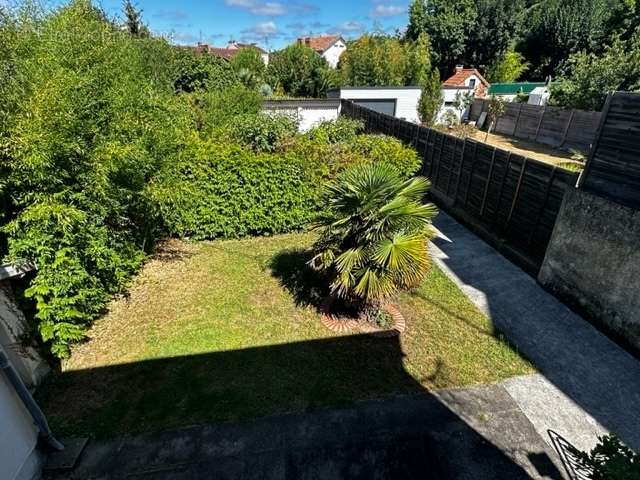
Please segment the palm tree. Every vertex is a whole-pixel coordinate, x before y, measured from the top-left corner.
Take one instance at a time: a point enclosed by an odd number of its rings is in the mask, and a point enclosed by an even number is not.
[[[423,198],[431,183],[425,178],[420,176],[405,181],[393,166],[385,163],[367,163],[352,167],[339,175],[336,181],[326,187],[324,195],[328,209],[317,221],[315,227],[320,230],[320,236],[314,246],[316,254],[309,263],[313,268],[330,273],[332,293],[356,306],[369,318],[369,313],[375,314],[386,301],[400,290],[416,287],[423,279],[430,265],[427,243],[431,235],[431,222],[438,210],[431,204],[423,204]]]

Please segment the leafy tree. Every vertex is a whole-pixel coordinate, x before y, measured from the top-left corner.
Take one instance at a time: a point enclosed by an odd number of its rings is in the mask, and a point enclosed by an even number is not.
[[[233,56],[230,62],[233,69],[238,75],[243,84],[248,87],[253,88],[263,83],[266,68],[261,56],[260,52],[256,47],[251,46],[241,48],[240,51]]]
[[[529,67],[529,65],[522,54],[511,49],[509,49],[502,55],[496,58],[492,64],[488,67],[487,72],[488,81],[493,83],[508,82],[513,82],[519,79]]]
[[[484,68],[490,64],[495,63],[496,59],[502,57],[518,38],[523,20],[522,12],[524,8],[524,2],[520,0],[475,0],[475,7],[477,14],[476,20],[468,28],[468,36],[464,53],[464,64]]]
[[[551,88],[551,103],[565,107],[590,110],[601,110],[607,92],[618,90],[627,90],[632,91],[640,89],[640,31],[627,41],[617,38],[600,56],[593,53],[580,52],[571,56],[567,63],[564,75]]]
[[[489,100],[488,111],[489,124],[485,138],[485,143],[487,140],[489,135],[499,119],[504,113],[506,108],[505,102],[499,97],[495,96],[491,96]]]
[[[350,43],[346,51],[341,57],[340,66],[341,80],[343,85],[356,86],[379,86],[383,85],[400,86],[407,84],[407,65],[408,61],[407,48],[396,38],[380,35],[364,35],[358,39]]]
[[[146,38],[150,36],[150,33],[147,26],[142,21],[142,10],[138,9],[132,2],[131,0],[125,0],[123,4],[123,10],[125,17],[125,26],[130,35],[137,38]]]
[[[601,50],[608,37],[607,26],[612,13],[611,3],[616,0],[574,0],[570,2],[563,0],[545,0],[532,5],[527,14],[530,20],[528,30],[518,49],[532,65],[532,73],[535,77],[543,79],[550,75],[555,75],[570,55],[581,51],[594,52]]]
[[[174,51],[174,57],[172,61],[172,79],[175,91],[180,92],[189,93],[213,90],[220,90],[238,83],[239,80],[236,72],[230,64],[224,60],[211,54],[195,52],[191,49],[177,48]]]
[[[474,0],[430,0],[427,5],[427,13],[424,30],[430,37],[434,51],[434,57],[442,74],[447,75],[453,70],[455,66],[464,56],[471,27],[476,23],[477,13]]]
[[[439,72],[434,68],[422,85],[422,91],[419,101],[418,108],[420,119],[423,124],[430,125],[434,124],[443,101],[440,78]]]
[[[599,442],[589,453],[579,451],[575,448],[571,449],[573,454],[578,458],[579,463],[590,471],[589,478],[596,480],[636,480],[640,479],[640,456],[625,445],[615,435],[609,435],[598,438]]]
[[[338,176],[337,180],[326,187],[325,196],[326,212],[319,217],[316,227],[321,232],[315,247],[316,254],[310,263],[315,269],[330,273],[332,293],[356,306],[371,318],[376,316],[384,302],[400,290],[417,287],[430,267],[427,241],[431,233],[431,221],[436,214],[434,205],[421,203],[430,184],[426,178],[416,177],[406,180],[389,164],[382,162],[357,165]]]
[[[430,78],[432,68],[431,55],[431,47],[429,38],[426,33],[421,33],[416,41],[407,46],[408,50],[408,55],[406,81],[406,85],[424,85]]]
[[[427,13],[427,6],[425,0],[413,0],[409,8],[409,23],[405,35],[406,39],[416,42],[421,34],[425,33]]]
[[[281,88],[288,95],[298,97],[323,97],[328,87],[326,80],[329,67],[325,60],[309,47],[301,44],[295,44],[271,55],[270,61],[267,70],[268,83],[276,88]]]

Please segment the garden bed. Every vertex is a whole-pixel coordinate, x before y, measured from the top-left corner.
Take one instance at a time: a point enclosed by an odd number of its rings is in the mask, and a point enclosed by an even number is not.
[[[71,359],[38,391],[38,398],[56,433],[61,435],[82,434],[104,437],[125,433],[161,430],[190,424],[245,419],[285,412],[349,403],[357,400],[437,388],[499,381],[508,377],[531,372],[533,367],[495,332],[489,319],[477,310],[450,280],[434,265],[418,290],[400,295],[395,303],[406,319],[407,329],[401,336],[384,337],[364,334],[336,334],[322,325],[321,292],[305,265],[314,236],[307,233],[239,240],[192,243],[169,241],[136,279],[128,296],[112,302],[109,313],[91,328],[88,341],[75,347]]]

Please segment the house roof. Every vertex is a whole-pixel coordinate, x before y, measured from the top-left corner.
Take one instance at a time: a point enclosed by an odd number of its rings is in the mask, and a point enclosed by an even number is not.
[[[488,87],[490,85],[484,77],[479,73],[477,69],[473,68],[458,68],[453,75],[443,82],[443,85],[448,86],[464,86],[467,79],[474,75],[480,79],[481,83]]]
[[[207,44],[203,44],[199,43],[196,47],[188,46],[182,46],[178,48],[195,51],[197,53],[209,53],[226,60],[229,60],[239,53],[240,49],[251,47],[255,48],[262,54],[268,53],[254,44],[230,43],[228,47],[224,48],[213,47]]]
[[[308,46],[317,52],[322,53],[328,49],[339,40],[341,40],[341,36],[331,35],[326,36],[310,37],[303,37],[298,39],[298,43],[300,43]]]
[[[521,91],[526,94],[530,93],[537,87],[544,87],[546,84],[543,82],[511,82],[509,83],[495,83],[490,86],[489,91],[489,95],[515,95]]]

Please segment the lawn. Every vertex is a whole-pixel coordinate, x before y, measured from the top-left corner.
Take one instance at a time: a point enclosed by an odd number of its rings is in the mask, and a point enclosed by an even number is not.
[[[39,389],[38,398],[54,429],[60,435],[86,434],[98,437],[157,430],[207,422],[246,419],[272,414],[348,403],[358,400],[444,387],[495,382],[511,376],[533,372],[532,366],[495,332],[489,319],[477,310],[435,265],[417,291],[402,294],[396,303],[406,318],[408,329],[399,339],[356,334],[338,335],[323,327],[316,306],[319,295],[304,264],[307,249],[314,239],[309,233],[202,243],[168,242],[137,278],[126,296],[111,303],[108,313],[91,328],[89,340],[75,348],[71,359]]]

